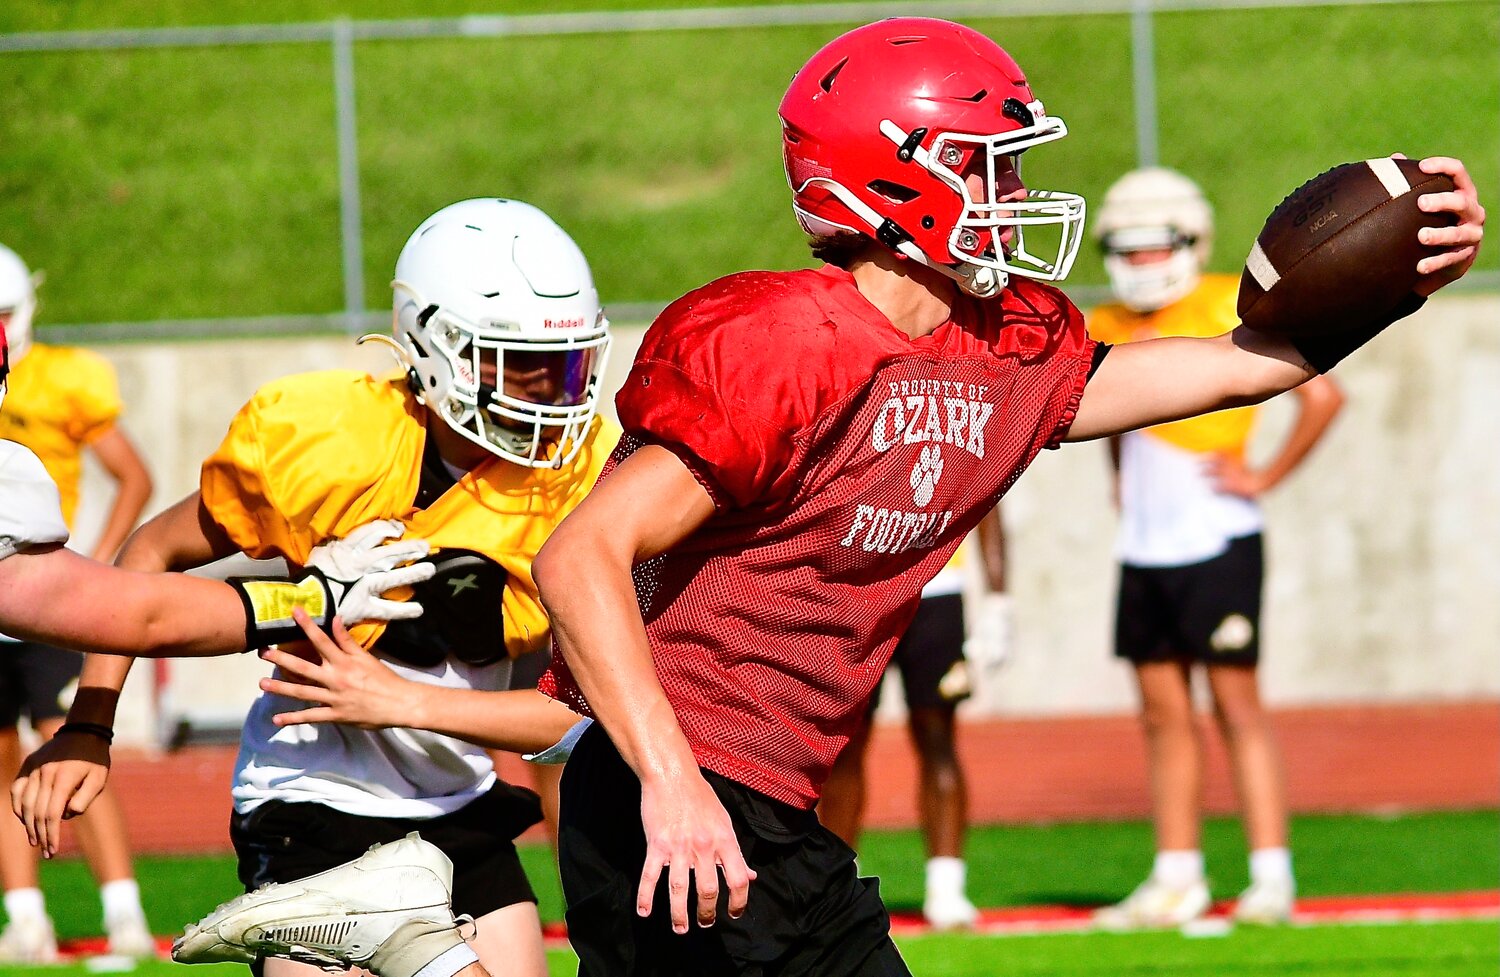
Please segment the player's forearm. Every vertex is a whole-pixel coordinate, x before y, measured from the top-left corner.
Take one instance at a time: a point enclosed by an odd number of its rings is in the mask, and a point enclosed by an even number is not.
[[[642,781],[676,778],[698,767],[657,675],[632,584],[629,560],[618,554],[612,557],[591,548],[581,539],[554,538],[534,565],[537,582],[550,616],[554,638],[595,715],[623,757]]]
[[[1325,376],[1318,376],[1296,389],[1299,406],[1298,415],[1280,451],[1265,467],[1263,475],[1268,489],[1276,485],[1299,466],[1323,436],[1344,403],[1342,391],[1333,380]]]
[[[127,480],[120,483],[115,500],[95,548],[94,558],[103,561],[111,561],[134,527],[152,493],[152,485],[148,475],[142,480]]]
[[[561,703],[533,689],[502,691],[460,689],[413,683],[409,715],[395,717],[393,724],[423,729],[465,740],[483,747],[517,753],[537,753],[557,743],[581,717]]]
[[[1295,348],[1284,338],[1267,336],[1242,327],[1215,338],[1166,338],[1113,346],[1088,384],[1067,440],[1078,441],[1108,436],[1218,410],[1259,403],[1295,387],[1316,375]]]

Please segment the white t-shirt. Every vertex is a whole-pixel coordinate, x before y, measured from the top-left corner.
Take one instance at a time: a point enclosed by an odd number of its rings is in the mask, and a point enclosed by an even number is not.
[[[1209,456],[1180,448],[1148,433],[1134,432],[1122,436],[1120,467],[1121,520],[1117,548],[1121,563],[1147,567],[1183,566],[1205,561],[1226,553],[1231,540],[1262,531],[1263,513],[1255,501],[1218,491],[1207,471]]]
[[[264,693],[253,704],[243,729],[232,791],[235,811],[244,815],[269,800],[318,803],[352,815],[426,820],[456,811],[486,793],[497,782],[492,762],[486,750],[464,741],[428,731],[399,728],[368,730],[346,725],[316,724],[275,727],[273,715],[311,707],[304,702]],[[497,691],[508,687],[511,666],[508,660],[485,666],[469,666],[451,659],[431,668],[418,668],[384,656],[377,649],[373,653],[405,679],[440,686]]]
[[[33,546],[67,542],[69,532],[63,520],[58,489],[35,454],[24,446],[0,439],[0,560]]]

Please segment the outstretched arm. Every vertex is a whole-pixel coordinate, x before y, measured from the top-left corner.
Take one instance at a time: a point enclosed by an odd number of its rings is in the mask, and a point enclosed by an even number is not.
[[[0,562],[0,617],[6,632],[23,639],[113,655],[146,655],[157,657],[216,655],[242,651],[245,643],[245,617],[239,596],[225,583],[175,574],[169,576],[125,571],[84,557],[58,545],[22,551]]]
[[[280,649],[264,651],[261,656],[296,681],[266,678],[259,683],[263,692],[313,704],[311,708],[277,714],[274,720],[278,726],[331,722],[370,728],[402,727],[424,729],[459,738],[485,747],[519,753],[539,753],[557,743],[581,719],[572,709],[535,690],[488,691],[437,686],[405,679],[349,637],[340,619],[335,621],[331,638],[314,625],[300,610],[297,619],[321,659],[315,662]]]
[[[560,525],[534,561],[533,572],[552,622],[554,637],[596,716],[640,781],[647,853],[637,894],[637,913],[649,916],[658,879],[667,869],[672,926],[677,933],[688,932],[688,891],[696,883],[698,925],[712,925],[716,916],[719,867],[729,888],[728,905],[732,917],[743,913],[753,873],[745,863],[730,818],[702,774],[657,676],[631,578],[632,566],[676,546],[714,513],[711,497],[676,456],[662,447],[647,445],[625,460]]]
[[[1067,439],[1073,441],[1093,439],[1216,410],[1261,402],[1298,385],[1318,374],[1293,339],[1263,335],[1243,326],[1217,338],[1166,338],[1119,345],[1110,350],[1088,385]],[[1420,162],[1424,172],[1448,174],[1454,181],[1455,191],[1421,195],[1417,206],[1429,213],[1453,213],[1453,226],[1421,228],[1417,237],[1424,246],[1443,249],[1418,261],[1415,293],[1425,297],[1463,276],[1472,267],[1482,240],[1485,215],[1473,183],[1460,160],[1436,156]],[[1367,336],[1355,337],[1336,356],[1328,357],[1328,342],[1319,342],[1320,354],[1312,359],[1333,362],[1374,334],[1374,327]]]

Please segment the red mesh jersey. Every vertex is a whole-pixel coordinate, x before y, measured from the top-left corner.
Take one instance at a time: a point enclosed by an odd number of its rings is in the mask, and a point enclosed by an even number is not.
[[[1018,277],[993,301],[960,299],[953,319],[922,339],[910,340],[862,297],[848,273],[828,265],[816,271],[742,273],[708,284],[672,304],[650,328],[616,404],[626,433],[614,461],[649,442],[673,451],[712,495],[718,512],[677,549],[635,568],[637,592],[658,675],[699,764],[782,801],[808,809],[907,625],[926,583],[1039,452],[1065,435],[1083,392],[1093,348],[1079,312],[1054,288]],[[561,656],[541,682],[543,690],[586,712],[588,708]]]

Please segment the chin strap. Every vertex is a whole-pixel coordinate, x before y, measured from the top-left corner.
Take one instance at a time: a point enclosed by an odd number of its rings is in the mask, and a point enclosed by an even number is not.
[[[956,282],[965,292],[979,298],[989,298],[997,294],[1008,284],[1009,275],[996,269],[972,265],[953,266],[934,261],[894,224],[881,216],[841,184],[826,178],[813,178],[805,182],[798,193],[813,185],[824,187],[869,227],[867,231],[896,253],[936,271]],[[845,230],[856,231],[856,228],[844,228],[797,209],[800,214]]]

